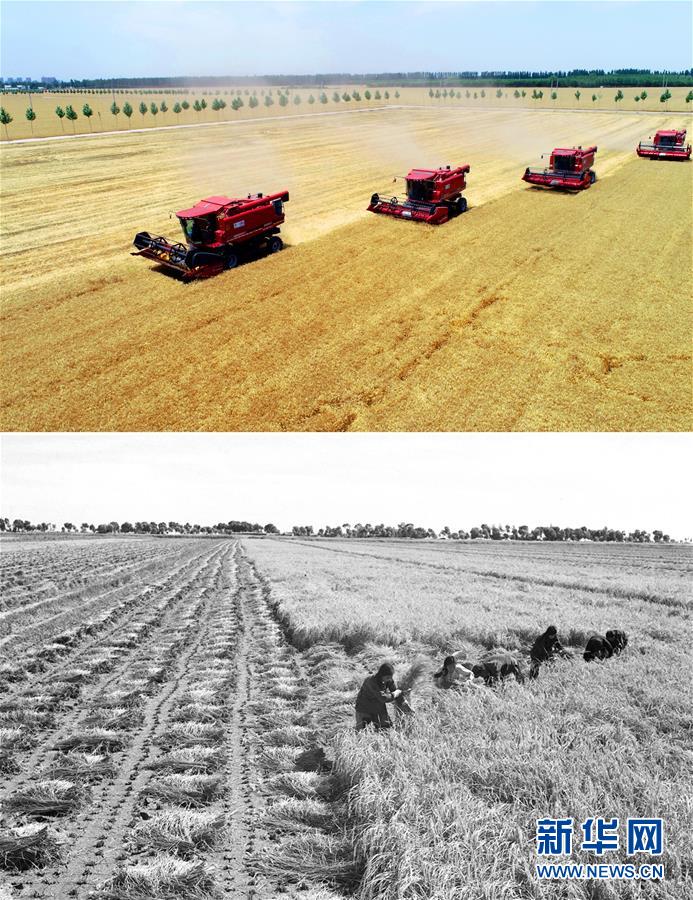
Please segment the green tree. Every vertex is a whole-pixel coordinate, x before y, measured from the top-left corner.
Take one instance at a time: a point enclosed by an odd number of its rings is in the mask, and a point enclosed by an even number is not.
[[[279,105],[282,107],[286,107],[288,104],[288,97],[284,94],[280,93],[278,99]]]
[[[496,91],[496,96],[497,98],[501,98],[503,94],[503,92],[501,88],[498,88]]]
[[[371,92],[368,90],[367,89],[364,93],[364,98],[368,101],[370,101],[372,98]]]
[[[31,130],[33,136],[33,123],[36,118],[36,114],[32,107],[28,107],[25,113],[26,117],[30,124]]]
[[[577,101],[579,102],[580,100],[581,94],[580,90],[576,90],[574,95]]]
[[[333,94],[332,98],[333,102],[337,103],[340,102],[340,96],[339,94],[336,90]]]
[[[468,89],[465,91],[465,95],[467,99],[469,99],[471,95],[470,91]]]
[[[619,89],[616,94],[614,98],[615,103],[616,102],[620,102],[624,97],[623,90]]]
[[[121,110],[120,109],[114,100],[111,105],[110,107],[110,111],[113,116],[116,117],[116,124],[117,122],[117,117]]]
[[[182,109],[186,111],[190,108],[190,104],[187,100],[183,100],[181,104]]]
[[[647,99],[648,95],[647,91],[643,90],[640,95],[641,102]]]
[[[592,102],[596,102],[598,98],[596,94],[593,93],[591,98],[592,100]]]
[[[660,98],[660,102],[662,103],[666,103],[672,96],[672,95],[668,88],[661,94]]]
[[[143,118],[143,120],[148,111],[148,109],[146,103],[142,102],[140,102],[139,107],[139,111]]]
[[[61,130],[64,132],[63,120],[65,116],[65,110],[60,106],[56,106],[55,113],[58,117],[60,121],[61,125]]]
[[[0,107],[0,122],[5,128],[6,138],[9,138],[7,126],[13,121],[13,117],[10,114],[4,107]]]
[[[160,110],[162,114],[165,117],[166,112],[168,111],[168,107],[165,101],[165,100],[161,102],[160,106]]]
[[[521,90],[521,96],[522,98],[526,97],[526,92],[523,88],[523,90]]]
[[[483,88],[480,92],[480,96],[483,98],[485,98],[486,94],[484,89]]]
[[[252,108],[256,108],[259,104],[259,102],[256,95],[251,95],[249,98],[249,107]]]
[[[325,92],[321,92],[319,96],[319,99],[320,103],[324,105],[328,103],[328,99],[329,99],[326,93]]]
[[[297,106],[301,104],[301,97],[298,93],[293,96],[293,104]]]
[[[361,96],[359,92],[355,90],[355,91],[352,92],[352,98],[357,102],[361,100]]]
[[[520,90],[515,89],[514,93],[514,97],[517,99],[519,99],[521,95],[519,91]]]
[[[90,132],[91,128],[90,120],[93,115],[93,111],[89,104],[85,103],[82,109],[83,114],[88,121]]]
[[[203,98],[200,102],[201,109],[204,111],[207,107],[207,103],[205,99]]]
[[[342,100],[344,100],[346,102],[350,102],[351,98],[349,94],[345,91],[342,95]]]
[[[385,90],[384,93],[384,99],[389,101],[390,97],[389,91]],[[399,96],[398,93],[397,96]]]
[[[374,95],[374,99],[379,100],[383,99],[379,90],[376,90]]]
[[[78,116],[74,109],[71,105],[67,105],[65,109],[65,115],[67,119],[73,123],[73,134],[75,131],[75,122]]]
[[[311,105],[313,105],[315,102],[315,97],[311,94],[310,94],[307,102]]]
[[[556,100],[558,96],[556,91],[552,91],[550,97],[551,95],[551,99],[554,101]]]
[[[128,124],[128,129],[130,126],[130,120],[134,110],[130,103],[126,101],[123,105],[122,112],[126,116]]]
[[[270,106],[274,105],[274,101],[272,96],[268,93],[264,98],[264,105],[269,108]]]
[[[435,94],[432,88],[430,88],[428,93],[429,97],[429,98],[433,98],[435,95]]]
[[[685,99],[685,103],[689,103],[693,102],[693,90],[692,90],[690,91],[689,91]]]
[[[153,117],[156,117],[159,111],[159,109],[156,103],[152,102],[150,105],[150,112]]]

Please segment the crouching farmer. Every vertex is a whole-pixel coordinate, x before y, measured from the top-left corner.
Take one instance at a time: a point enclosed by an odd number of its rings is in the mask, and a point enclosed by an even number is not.
[[[537,678],[542,664],[551,662],[559,655],[567,658],[570,654],[564,648],[559,640],[556,627],[551,625],[535,641],[530,652],[530,663],[529,678]]]
[[[518,683],[524,683],[524,675],[516,657],[502,648],[485,654],[471,669],[475,678],[482,678],[487,685],[492,686],[510,676],[514,677]]]
[[[592,635],[587,642],[583,655],[583,659],[588,662],[597,659],[603,660],[612,656],[614,652],[614,648],[608,639],[599,635]]]
[[[383,663],[375,674],[367,677],[361,686],[356,699],[355,706],[356,730],[361,730],[368,725],[372,725],[378,730],[391,727],[392,723],[387,710],[387,704],[405,702],[403,692],[397,689],[394,680],[394,668],[389,664]]]
[[[610,630],[606,632],[606,638],[613,648],[613,653],[617,655],[621,653],[625,648],[628,642],[628,638],[625,632],[618,630]]]

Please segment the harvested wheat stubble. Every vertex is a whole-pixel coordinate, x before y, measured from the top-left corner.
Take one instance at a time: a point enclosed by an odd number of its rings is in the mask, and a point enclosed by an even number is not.
[[[346,836],[329,835],[317,829],[310,832],[302,832],[290,838],[285,839],[278,848],[266,849],[252,857],[252,865],[258,871],[281,884],[292,883],[310,885],[321,881],[330,885],[352,890],[358,881],[359,870],[354,858],[352,845]]]
[[[225,822],[224,815],[217,812],[210,812],[179,809],[161,811],[138,825],[133,832],[133,842],[140,847],[160,851],[172,851],[183,857],[188,856],[196,851],[202,851],[213,848],[223,840]]]
[[[70,779],[74,778],[89,779],[111,778],[115,776],[117,770],[114,761],[107,755],[92,753],[71,752],[61,754],[49,764],[44,773],[46,778],[55,779]]]
[[[3,801],[2,805],[3,809],[16,815],[22,815],[30,817],[53,816],[61,816],[77,808],[85,803],[89,797],[89,791],[85,786],[62,779],[47,779],[34,782],[27,787],[18,791]]]
[[[22,871],[35,866],[44,866],[58,861],[61,855],[59,842],[55,833],[49,826],[36,823],[31,823],[0,831],[0,865],[3,869],[11,871]]]
[[[333,806],[323,801],[312,798],[299,799],[293,796],[287,799],[281,799],[272,803],[265,812],[262,820],[265,827],[269,830],[294,832],[299,828],[319,828],[326,829],[334,819],[335,813]],[[278,786],[277,781],[273,780],[269,783],[273,787]]]

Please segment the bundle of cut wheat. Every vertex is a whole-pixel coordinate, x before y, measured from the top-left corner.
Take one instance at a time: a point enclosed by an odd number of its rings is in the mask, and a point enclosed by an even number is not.
[[[221,776],[194,774],[169,774],[154,778],[143,791],[143,795],[180,805],[199,805],[208,803],[223,795],[223,782]]]
[[[185,861],[174,857],[160,856],[145,862],[126,867],[106,883],[102,885],[91,895],[94,900],[178,900],[208,900],[212,896],[217,896],[213,877],[200,862]]]
[[[85,787],[63,779],[45,779],[37,782],[25,788],[18,791],[3,801],[3,809],[16,814],[30,817],[43,816],[62,815],[82,805],[88,795],[88,791]]]
[[[123,749],[127,742],[126,736],[121,733],[101,728],[87,728],[76,732],[68,737],[60,740],[55,744],[55,749],[62,750],[104,751],[109,752]]]
[[[172,750],[150,764],[149,768],[156,770],[161,770],[173,773],[191,773],[210,774],[220,769],[226,761],[226,756],[220,749],[195,745],[188,747]]]
[[[53,831],[46,825],[33,823],[0,831],[0,865],[3,869],[11,871],[22,871],[33,866],[43,866],[57,861],[60,857],[59,844]]]
[[[135,827],[133,838],[136,845],[149,849],[174,852],[181,856],[186,856],[196,851],[210,849],[219,842],[223,834],[224,816],[218,813],[183,809],[172,809],[158,813]]]

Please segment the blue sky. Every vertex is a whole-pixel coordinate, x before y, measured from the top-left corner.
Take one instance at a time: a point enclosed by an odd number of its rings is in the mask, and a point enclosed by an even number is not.
[[[2,73],[5,77],[53,75],[64,78],[160,75],[255,75],[288,73],[438,70],[547,69],[639,67],[680,69],[692,67],[692,5],[685,0],[575,2],[571,0],[447,2],[258,2],[183,2],[179,0],[90,2],[10,0],[2,3]]]

